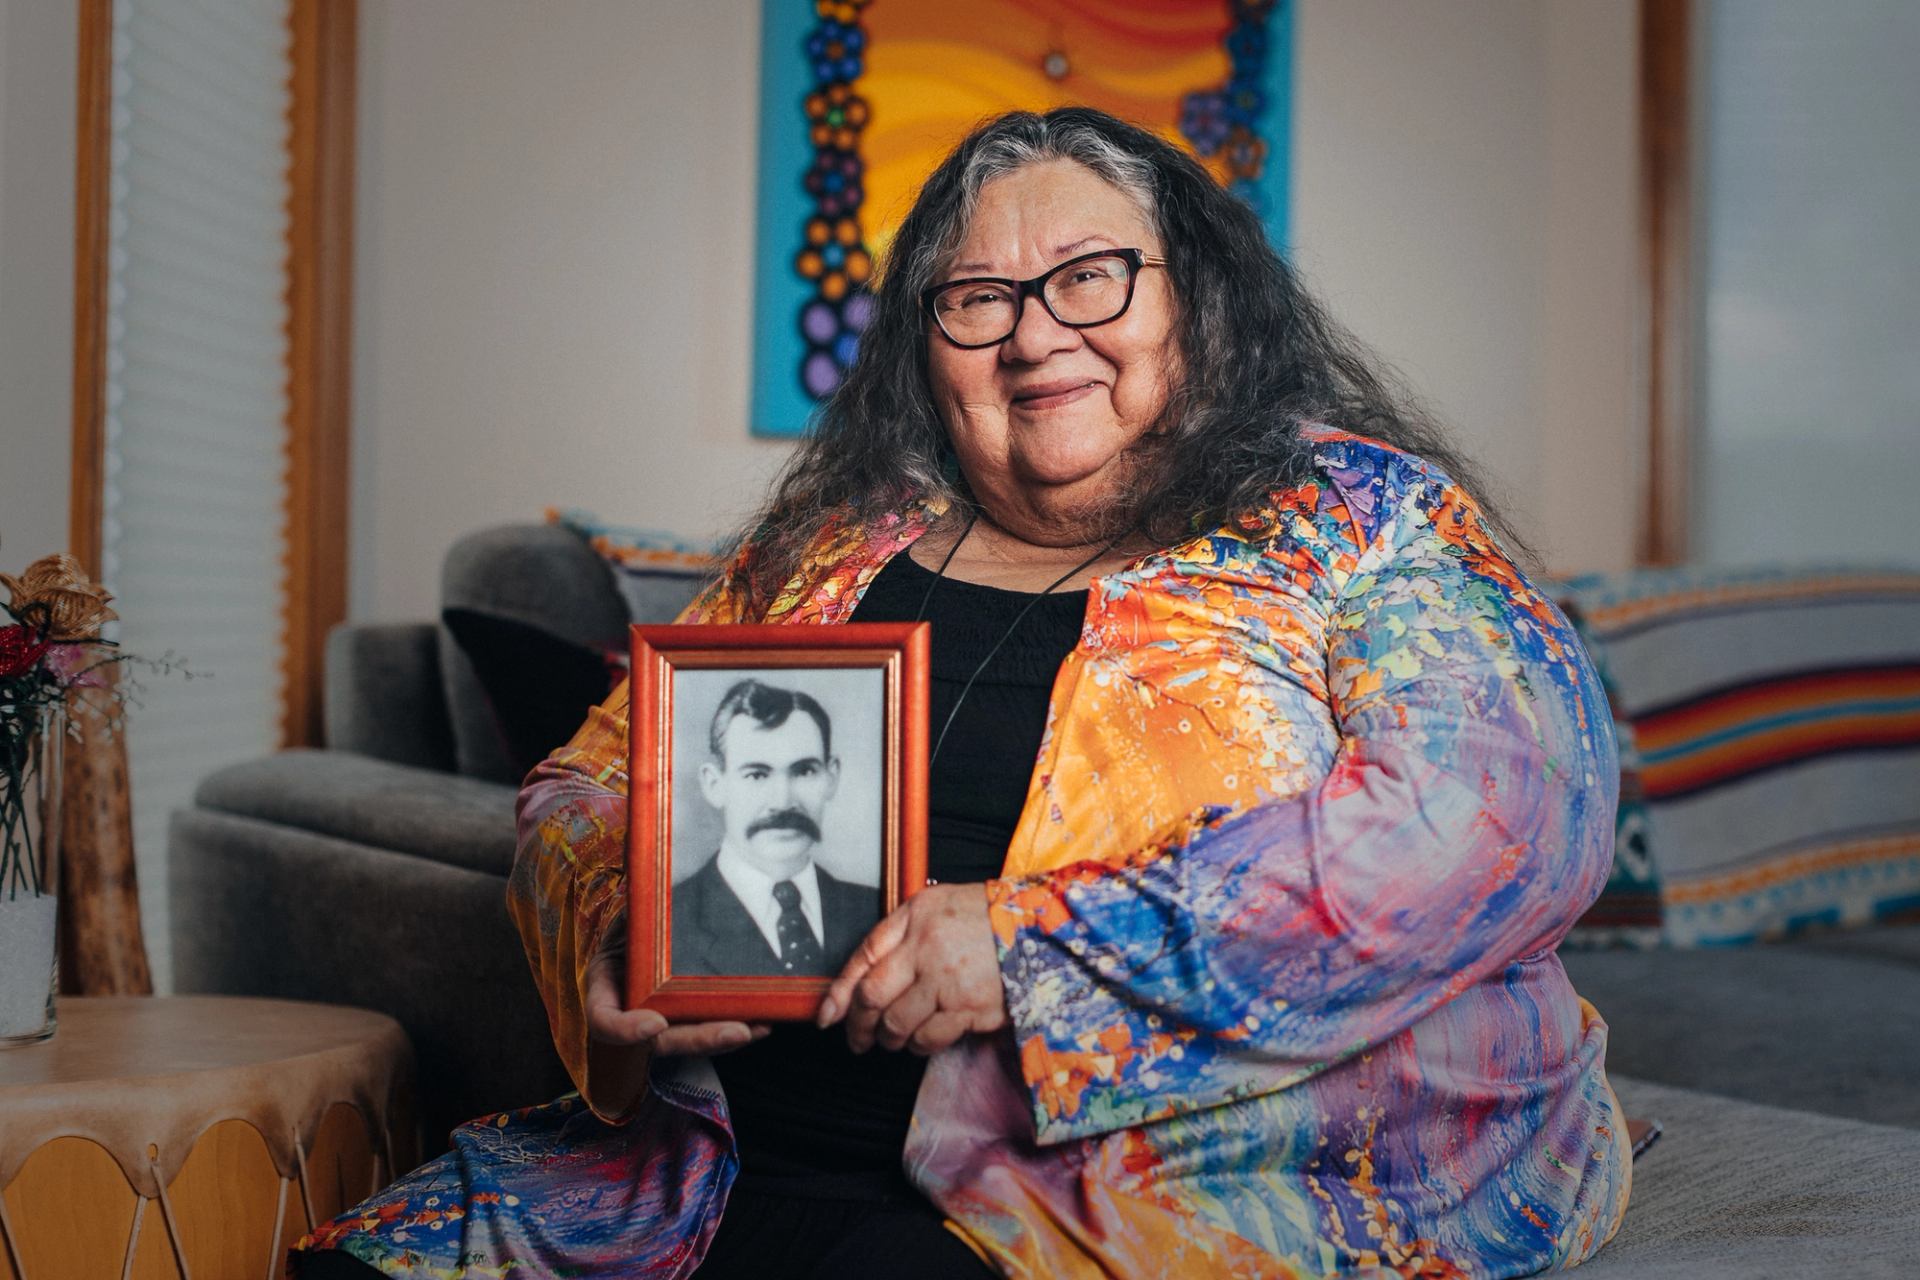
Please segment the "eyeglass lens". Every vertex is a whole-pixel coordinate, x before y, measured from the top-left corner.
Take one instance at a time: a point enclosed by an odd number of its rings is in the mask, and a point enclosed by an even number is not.
[[[1132,264],[1120,255],[1101,255],[1066,264],[1048,276],[1040,288],[1043,301],[1058,322],[1072,326],[1090,326],[1113,320],[1125,311],[1129,302]],[[953,341],[966,345],[986,345],[1009,337],[1018,323],[1020,299],[1017,290],[1002,282],[960,282],[934,295],[933,310],[941,327]]]

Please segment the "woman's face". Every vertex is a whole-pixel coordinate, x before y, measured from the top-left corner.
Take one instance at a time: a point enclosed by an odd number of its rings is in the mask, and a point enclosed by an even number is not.
[[[1154,423],[1165,405],[1177,361],[1173,338],[1173,305],[1165,269],[1140,270],[1130,306],[1120,318],[1095,328],[1077,329],[1057,323],[1036,296],[1027,299],[1013,334],[997,346],[969,350],[956,347],[930,322],[928,337],[932,391],[968,482],[992,519],[1004,529],[1038,545],[1069,546],[1098,537],[1088,523],[1125,484],[1130,464],[1128,451]],[[937,282],[973,276],[1031,279],[1069,258],[1101,248],[1137,248],[1155,256],[1164,252],[1150,224],[1128,196],[1074,161],[1055,160],[1029,166],[985,185],[971,225]]]

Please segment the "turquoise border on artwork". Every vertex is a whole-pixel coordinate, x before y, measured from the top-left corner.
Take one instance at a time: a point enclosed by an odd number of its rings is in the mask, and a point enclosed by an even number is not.
[[[752,331],[754,336],[749,417],[751,435],[764,438],[797,438],[807,431],[815,406],[802,390],[797,369],[804,347],[796,331],[797,316],[810,295],[809,286],[790,266],[812,206],[802,185],[812,154],[802,103],[812,84],[804,43],[816,17],[812,0],[761,0],[762,28]],[[1293,16],[1296,0],[1280,0],[1267,21],[1269,47],[1264,75],[1268,94],[1263,130],[1268,144],[1267,163],[1256,187],[1270,242],[1284,254],[1288,248],[1292,111]]]
[[[807,34],[817,17],[811,0],[762,0],[761,88],[753,326],[754,339],[750,426],[755,436],[793,438],[805,433],[814,405],[800,385],[798,367],[803,345],[796,330],[798,314],[810,294],[810,285],[790,266],[812,206],[802,183],[812,156],[803,104],[811,83],[811,69],[804,53]]]
[[[1293,114],[1292,110],[1293,14],[1297,0],[1280,0],[1268,18],[1268,53],[1264,74],[1268,105],[1262,127],[1268,144],[1268,161],[1255,185],[1260,194],[1262,214],[1270,243],[1282,254],[1288,253],[1290,181]]]

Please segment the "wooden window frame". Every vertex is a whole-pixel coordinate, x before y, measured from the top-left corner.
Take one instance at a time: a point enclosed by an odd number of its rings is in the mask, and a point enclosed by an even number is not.
[[[352,274],[358,0],[292,0],[292,96],[289,252],[289,493],[286,530],[288,551],[282,728],[282,745],[319,745],[322,740],[323,659],[327,632],[346,617],[350,484],[349,472]]]
[[[285,273],[288,304],[286,569],[282,635],[283,696],[279,715],[282,745],[318,745],[322,737],[322,663],[327,630],[346,616],[349,479],[352,252],[357,58],[357,0],[292,0],[289,224]],[[74,377],[69,542],[73,554],[96,580],[102,563],[111,101],[112,0],[80,0],[76,188]]]
[[[80,0],[75,209],[75,255],[72,461],[70,484],[69,549],[90,577],[97,581],[101,571],[104,504],[106,343],[108,271],[107,266],[111,124],[111,58],[112,0]]]
[[[1646,435],[1646,469],[1636,548],[1638,564],[1656,566],[1680,563],[1689,554],[1694,432],[1693,355],[1695,323],[1691,283],[1692,189],[1691,60],[1695,24],[1692,0],[1640,0],[1639,137],[1641,194],[1638,299],[1639,396]]]

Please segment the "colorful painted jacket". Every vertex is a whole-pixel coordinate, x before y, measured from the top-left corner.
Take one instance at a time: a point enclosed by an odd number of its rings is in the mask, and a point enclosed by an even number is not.
[[[1500,552],[1468,495],[1430,465],[1371,441],[1320,431],[1314,478],[1276,495],[1259,536],[1222,528],[1094,581],[1080,643],[1060,669],[1024,814],[990,896],[1012,1033],[967,1041],[931,1059],[904,1157],[907,1173],[1004,1272],[1021,1276],[1518,1276],[1582,1261],[1611,1236],[1625,1210],[1631,1171],[1623,1121],[1603,1070],[1606,1024],[1573,992],[1553,948],[1607,878],[1618,776],[1609,720],[1592,668],[1564,619]],[[572,1099],[463,1126],[455,1152],[336,1222],[331,1241],[397,1276],[488,1276],[574,1264],[582,1275],[684,1275],[705,1250],[735,1167],[722,1099],[700,1061],[658,1062],[637,1114],[616,1127]],[[581,1005],[585,965],[624,903],[626,687],[527,779],[511,898],[563,1057],[586,1098],[595,1099]],[[830,531],[760,619],[747,617],[740,583],[726,576],[689,609],[690,621],[845,622],[878,569],[924,531],[933,513],[920,510]],[[436,1228],[422,1214],[443,1205],[460,1215]],[[458,1232],[460,1250],[437,1250],[428,1236]]]

